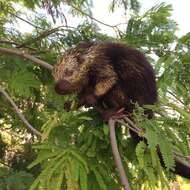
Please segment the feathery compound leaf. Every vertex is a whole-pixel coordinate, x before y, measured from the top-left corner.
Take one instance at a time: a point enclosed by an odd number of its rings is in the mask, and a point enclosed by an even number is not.
[[[51,187],[51,184],[50,184],[52,180],[54,174],[55,176],[56,174],[58,175],[60,170],[58,169],[61,168],[64,166],[64,163],[67,158],[68,157],[61,157],[60,156],[56,157],[52,162],[53,164],[51,168],[51,169],[47,175],[46,179],[47,183],[48,190],[52,190],[48,188]],[[59,160],[60,159],[62,160]]]
[[[80,162],[84,167],[85,168],[87,173],[88,173],[89,169],[88,170],[88,165],[86,161],[83,157],[73,150],[70,151],[75,158],[79,161],[80,161]]]
[[[172,169],[170,170],[174,170],[175,165],[174,156],[172,150],[172,145],[166,138],[166,137],[161,136],[159,137],[160,141],[159,140],[160,151],[161,151],[165,166],[166,166],[167,170]]]
[[[144,163],[144,153],[146,148],[146,144],[142,141],[138,143],[136,147],[136,152],[137,158],[139,162],[140,167],[143,168],[145,166]]]
[[[59,174],[57,177],[56,179],[55,177],[56,183],[57,181],[55,188],[55,190],[61,190],[61,187],[63,182],[64,172],[63,168],[62,166]]]
[[[88,189],[87,180],[87,174],[85,169],[83,169],[85,168],[80,166],[79,170],[80,182],[80,186],[81,190],[87,190]]]
[[[43,141],[48,138],[49,135],[52,129],[57,126],[58,122],[58,118],[55,113],[54,116],[49,119],[42,127],[43,132],[42,135],[42,141]]]
[[[44,179],[44,175],[45,177],[47,172],[48,173],[49,168],[45,168],[36,179],[30,187],[29,190],[33,190],[37,188],[40,183],[44,183],[45,182]]]
[[[101,190],[107,190],[107,188],[106,184],[105,184],[103,179],[101,175],[97,169],[93,167],[92,170],[93,171],[97,181],[99,185]]]
[[[146,174],[146,178],[147,176],[149,180],[148,182],[152,189],[156,185],[158,181],[156,175],[154,166],[155,168],[157,165],[157,157],[155,150],[154,150],[151,155],[151,151],[150,153],[145,143],[141,141],[142,142],[139,142],[136,148],[136,152],[137,158],[138,159],[140,168],[143,169]],[[152,158],[153,157],[151,160],[150,156],[150,154]]]
[[[36,160],[31,163],[28,167],[28,169],[30,169],[40,163],[48,159],[49,158],[53,157],[57,155],[59,155],[60,152],[58,151],[54,152],[43,152],[43,154],[39,154]]]
[[[148,147],[152,149],[155,149],[158,143],[158,140],[156,131],[155,131],[153,126],[152,125],[154,124],[150,123],[154,121],[146,121],[147,125],[146,123],[146,135],[148,143]]]
[[[20,95],[22,95],[28,97],[32,94],[31,92],[31,88],[38,88],[40,87],[40,83],[37,79],[33,73],[29,72],[23,72],[19,71],[21,72],[17,72],[13,74],[10,80],[10,82],[9,84],[11,89],[16,93]]]
[[[79,164],[78,160],[73,160],[72,157],[69,157],[66,163],[65,164],[66,171],[67,185],[68,189],[76,190],[80,189],[79,188],[78,178],[79,180],[78,170],[76,174],[75,169],[75,164],[74,164],[75,162]]]
[[[81,164],[79,164],[81,163],[77,161],[79,160],[69,159],[70,167],[73,178],[73,179],[76,183],[79,179],[79,169]]]
[[[40,182],[40,178],[38,178],[40,177],[36,178],[30,187],[29,190],[35,190],[38,185]]]
[[[65,169],[65,173],[67,188],[69,190],[76,190],[75,185],[73,183],[72,179],[72,175],[69,167],[67,166]]]

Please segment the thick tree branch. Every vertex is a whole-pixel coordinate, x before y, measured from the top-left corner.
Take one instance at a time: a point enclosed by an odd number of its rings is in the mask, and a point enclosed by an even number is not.
[[[44,61],[33,56],[29,54],[24,52],[25,51],[19,51],[15,49],[10,48],[6,48],[0,47],[0,53],[8,54],[12,55],[16,55],[22,58],[24,58],[31,61],[36,64],[41,66],[51,71],[53,68],[53,66]]]
[[[122,164],[121,158],[118,150],[117,142],[115,132],[115,125],[116,121],[113,119],[109,119],[110,136],[111,145],[112,147],[112,151],[116,166],[118,170],[119,175],[121,182],[121,183],[125,190],[131,190],[130,185],[129,187],[128,179],[125,172],[124,168]]]
[[[3,94],[3,95],[10,104],[11,104],[18,116],[23,122],[27,128],[35,134],[39,136],[43,135],[30,124],[22,113],[19,109],[15,103],[5,90],[0,87],[0,93]]]

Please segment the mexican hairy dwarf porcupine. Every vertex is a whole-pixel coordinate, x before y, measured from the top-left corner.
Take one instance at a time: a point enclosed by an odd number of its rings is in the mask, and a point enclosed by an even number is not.
[[[112,114],[125,107],[125,112],[131,113],[135,102],[136,102],[140,105],[149,104],[154,104],[157,99],[157,94],[154,71],[150,64],[147,61],[144,55],[138,51],[127,47],[125,45],[117,43],[83,43],[65,52],[62,59],[59,64],[55,66],[53,74],[56,82],[55,91],[60,94],[78,93],[78,102],[79,106],[94,107],[101,113],[103,117],[107,119]]]
[[[118,112],[118,110],[123,110],[124,113],[129,114],[133,112],[134,107],[134,103],[138,103],[139,106],[156,103],[157,99],[157,91],[154,70],[142,53],[137,50],[130,48],[123,44],[117,43],[107,43],[82,43],[75,47],[70,49],[65,52],[61,61],[54,67],[53,74],[56,83],[55,85],[55,89],[58,94],[63,94],[77,93],[78,97],[78,106],[94,107],[97,111],[101,113],[102,117],[106,120],[111,116]],[[176,164],[175,172],[185,177],[190,178],[190,169],[177,161]],[[153,117],[150,109],[145,111],[149,118]],[[131,135],[136,138],[131,131]],[[159,155],[161,159],[160,153],[158,152]],[[136,139],[140,140],[142,139],[138,138]]]

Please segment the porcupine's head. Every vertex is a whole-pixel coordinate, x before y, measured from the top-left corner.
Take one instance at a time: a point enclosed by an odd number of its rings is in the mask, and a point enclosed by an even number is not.
[[[60,60],[58,64],[54,67],[53,71],[53,75],[56,83],[55,86],[55,91],[59,94],[65,95],[63,94],[79,93],[88,83],[88,75],[89,65],[85,60],[85,53],[88,49],[89,47],[78,46],[76,47],[66,51],[63,56]]]

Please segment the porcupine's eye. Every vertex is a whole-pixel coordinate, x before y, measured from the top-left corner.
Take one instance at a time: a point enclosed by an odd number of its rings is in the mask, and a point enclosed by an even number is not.
[[[68,77],[72,75],[73,73],[73,71],[68,69],[65,69],[64,73],[66,77],[67,76]]]

